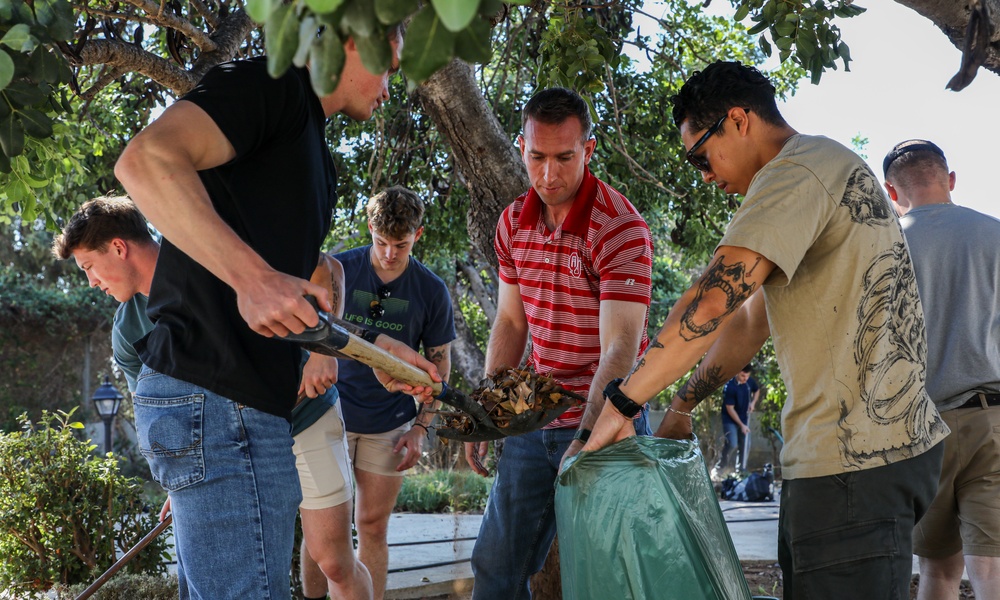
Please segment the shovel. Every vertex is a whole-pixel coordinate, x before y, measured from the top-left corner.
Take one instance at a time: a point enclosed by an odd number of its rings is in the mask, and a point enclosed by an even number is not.
[[[483,406],[462,392],[443,383],[434,382],[427,373],[351,333],[336,323],[332,323],[322,311],[317,310],[320,323],[298,334],[290,334],[283,339],[296,342],[306,350],[332,356],[345,356],[391,375],[396,380],[412,386],[426,386],[432,389],[437,399],[469,415],[472,420],[472,427],[462,430],[440,427],[435,431],[439,437],[464,441],[487,441],[530,432],[541,428],[556,418],[571,406],[579,403],[580,397],[566,392],[567,403],[542,411],[530,411],[514,416],[506,427],[500,428],[491,419]],[[307,300],[316,307],[315,299],[307,296]]]

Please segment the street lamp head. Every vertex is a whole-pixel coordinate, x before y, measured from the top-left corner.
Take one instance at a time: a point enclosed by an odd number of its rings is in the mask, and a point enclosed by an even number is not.
[[[105,374],[104,381],[95,392],[92,398],[95,407],[102,419],[113,419],[116,415],[119,409],[123,397],[110,381],[109,377]]]

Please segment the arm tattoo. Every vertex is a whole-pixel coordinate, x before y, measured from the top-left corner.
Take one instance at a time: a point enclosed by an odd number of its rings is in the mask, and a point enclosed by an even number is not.
[[[338,290],[334,288],[331,291],[331,304],[332,310],[331,314],[338,314],[341,302],[341,296]]]
[[[631,376],[646,364],[646,356],[651,350],[659,348],[664,348],[663,344],[658,339],[658,334],[656,338],[654,338],[652,342],[638,362],[636,364],[633,369],[625,379],[624,383],[627,384],[631,378]]]
[[[708,365],[702,364],[697,368],[692,376],[682,385],[677,394],[684,402],[697,404],[707,397],[716,389],[724,383],[725,379],[721,373],[721,367],[716,365]]]
[[[430,361],[436,365],[440,365],[444,361],[445,357],[446,347],[435,347],[427,350],[427,357]]]
[[[685,340],[690,341],[708,335],[717,329],[722,320],[737,309],[758,288],[756,283],[746,283],[745,278],[752,274],[761,259],[759,256],[750,268],[743,262],[738,262],[728,265],[723,262],[725,256],[721,255],[708,269],[699,281],[697,289],[697,294],[685,311],[681,319],[680,334]],[[716,295],[722,293],[725,297],[725,313],[703,323],[696,322],[695,317],[701,302],[709,293]]]

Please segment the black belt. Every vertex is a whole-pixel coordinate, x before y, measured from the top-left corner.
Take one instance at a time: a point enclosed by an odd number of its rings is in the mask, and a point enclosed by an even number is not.
[[[973,396],[965,403],[957,407],[957,409],[974,408],[982,408],[982,403],[980,399],[981,396],[985,397],[986,405],[989,406],[1000,406],[1000,394],[978,394]]]

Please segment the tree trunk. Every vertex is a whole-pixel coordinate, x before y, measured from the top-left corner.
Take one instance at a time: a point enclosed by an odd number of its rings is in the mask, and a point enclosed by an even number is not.
[[[465,276],[469,283],[469,290],[476,301],[482,309],[489,325],[491,326],[495,320],[497,308],[493,293],[488,289],[475,264],[457,259],[456,263],[459,272]]]
[[[464,62],[457,60],[440,70],[418,88],[415,94],[451,147],[460,177],[469,190],[471,201],[467,219],[470,238],[479,251],[495,268],[497,264],[493,243],[497,221],[504,208],[529,188],[529,182],[526,171],[515,146],[502,129],[476,82],[472,67]]]
[[[469,386],[478,386],[484,375],[485,356],[476,343],[461,311],[458,299],[465,294],[465,289],[456,284],[450,290],[453,307],[455,327],[457,336],[451,347],[452,371],[459,373]]]
[[[559,558],[558,537],[556,537],[547,556],[542,570],[532,577],[530,584],[533,600],[562,600],[561,574]]]

